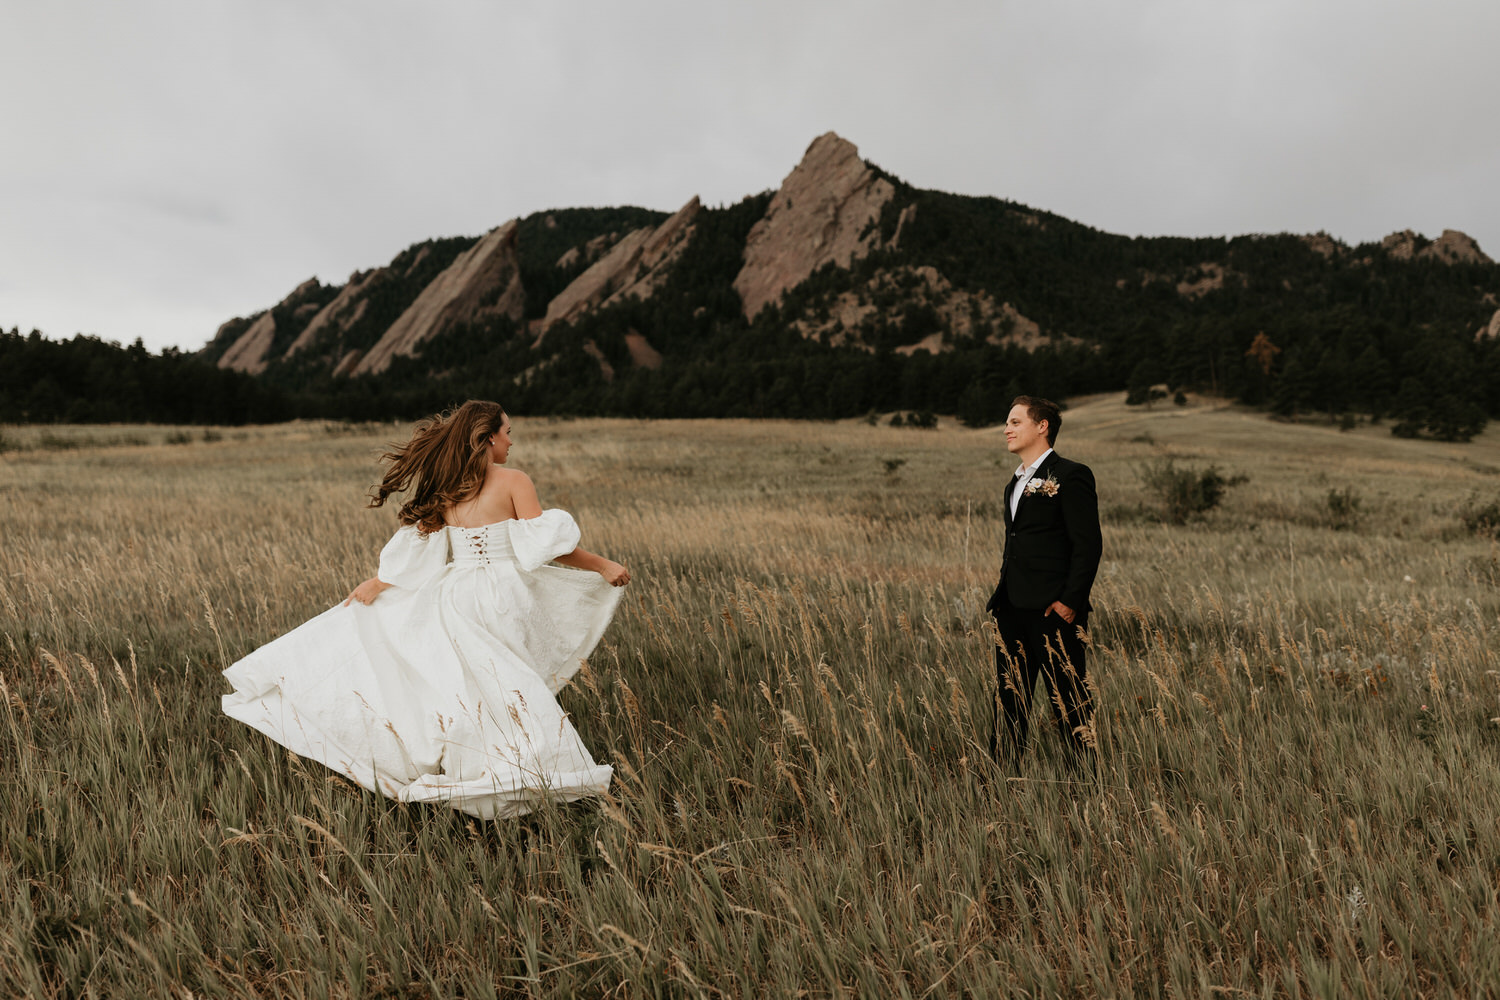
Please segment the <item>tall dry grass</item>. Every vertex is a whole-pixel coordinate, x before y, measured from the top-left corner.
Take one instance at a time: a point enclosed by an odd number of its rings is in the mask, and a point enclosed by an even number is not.
[[[369,795],[218,714],[222,666],[324,608],[370,571],[392,515],[359,509],[378,451],[400,428],[294,425],[195,438],[165,429],[8,429],[0,467],[0,761],[0,994],[44,996],[948,996],[1482,995],[1500,979],[1496,885],[1500,872],[1500,688],[1496,662],[1500,549],[1463,528],[1462,509],[1500,493],[1500,441],[1451,446],[1393,440],[1381,430],[1283,426],[1235,409],[1132,411],[1109,397],[1068,412],[1061,450],[1094,466],[1105,505],[1105,554],[1091,627],[1102,767],[1091,781],[1068,772],[1045,725],[1019,779],[1008,779],[986,760],[993,677],[983,607],[998,564],[999,492],[1013,465],[997,432],[812,424],[517,420],[516,462],[583,524],[585,544],[625,560],[635,578],[614,627],[564,699],[589,746],[618,770],[612,796],[490,825]],[[1156,522],[1138,470],[1164,456],[1250,476],[1216,513],[1182,528]],[[1360,498],[1357,523],[1330,510],[1331,489]]]

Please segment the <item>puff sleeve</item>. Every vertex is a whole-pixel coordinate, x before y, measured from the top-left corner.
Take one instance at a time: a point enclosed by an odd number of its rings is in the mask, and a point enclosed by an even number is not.
[[[548,509],[535,518],[513,520],[506,522],[518,565],[527,572],[532,572],[559,556],[566,555],[576,549],[582,535],[578,525],[569,513],[560,509]]]
[[[383,582],[405,589],[415,590],[441,575],[448,563],[449,551],[448,532],[441,530],[423,535],[415,524],[400,528],[381,551],[377,577]]]

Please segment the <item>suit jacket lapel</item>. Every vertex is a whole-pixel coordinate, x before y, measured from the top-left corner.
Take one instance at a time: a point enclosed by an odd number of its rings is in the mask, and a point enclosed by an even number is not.
[[[1056,457],[1055,451],[1047,455],[1028,481],[1028,486],[1032,483],[1045,480]],[[1018,518],[1023,509],[1030,494],[1023,492],[1016,506],[1016,518]],[[1013,490],[1015,481],[1013,478],[1011,487]],[[1007,512],[1009,509],[1009,504],[1007,499]]]
[[[1007,484],[1004,491],[1003,504],[1003,520],[1008,529],[1011,525],[1013,520],[1011,512],[1011,498],[1017,482],[1016,476],[1012,475]]]

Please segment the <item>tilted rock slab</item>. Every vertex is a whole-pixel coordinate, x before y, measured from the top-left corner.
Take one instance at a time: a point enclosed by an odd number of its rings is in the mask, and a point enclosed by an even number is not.
[[[218,360],[217,366],[222,369],[230,369],[257,375],[265,370],[270,360],[266,356],[274,339],[276,327],[272,311],[267,309],[235,341]]]
[[[355,272],[337,296],[318,312],[287,349],[285,356],[289,357],[310,346],[318,335],[333,325],[342,330],[351,327],[363,316],[369,301],[362,295],[384,270],[377,268],[362,273]]]
[[[502,314],[518,321],[524,313],[524,296],[516,247],[517,220],[513,220],[487,233],[479,242],[459,256],[426,287],[352,370],[353,375],[382,372],[397,355],[410,356],[416,354],[421,344],[461,322],[472,322]]]
[[[830,132],[815,139],[796,168],[786,178],[762,217],[748,233],[743,266],[734,282],[748,320],[830,261],[846,269],[855,258],[866,255],[879,241],[878,229],[871,226],[896,190],[858,157],[857,146]]]
[[[1500,308],[1493,315],[1487,326],[1481,326],[1476,334],[1475,341],[1481,341],[1487,339],[1493,339],[1500,338]]]
[[[311,346],[319,335],[331,329],[341,334],[347,333],[363,318],[369,307],[371,295],[386,281],[409,277],[425,262],[431,251],[431,243],[422,245],[404,268],[398,271],[394,266],[378,267],[363,271],[355,271],[335,298],[320,310],[286,350],[285,356],[290,357]],[[359,360],[357,356],[350,362],[348,353],[343,353],[339,358],[334,375],[348,374]]]
[[[649,342],[645,337],[633,328],[628,330],[624,336],[625,344],[634,365],[651,370],[659,369],[664,361],[663,356]]]
[[[269,355],[277,328],[272,310],[266,310],[235,341],[218,360],[217,367],[259,375],[266,369],[272,359]],[[279,303],[277,308],[291,305],[309,293],[319,289],[319,281],[314,277],[301,283]],[[304,303],[296,308],[303,309],[310,303]]]
[[[701,209],[699,198],[695,195],[687,204],[657,227],[645,227],[629,233],[573,281],[549,303],[540,333],[557,323],[571,320],[587,312],[624,301],[627,297],[648,300],[666,278],[688,243],[694,230],[694,222]]]

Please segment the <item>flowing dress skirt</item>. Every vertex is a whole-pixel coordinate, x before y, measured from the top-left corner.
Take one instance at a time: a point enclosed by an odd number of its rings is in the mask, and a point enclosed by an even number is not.
[[[440,802],[484,820],[524,814],[543,797],[570,800],[607,791],[612,769],[595,762],[554,697],[601,638],[621,595],[597,574],[545,564],[577,547],[579,529],[566,511],[550,510],[535,519],[503,521],[477,529],[447,528],[423,537],[414,526],[400,529],[381,554],[379,578],[393,585],[370,604],[338,605],[235,662],[225,673],[234,690],[223,698],[223,710],[299,755],[324,764],[371,790],[404,802]]]

